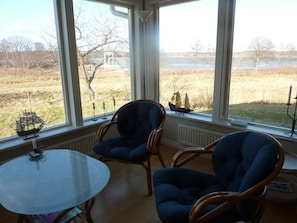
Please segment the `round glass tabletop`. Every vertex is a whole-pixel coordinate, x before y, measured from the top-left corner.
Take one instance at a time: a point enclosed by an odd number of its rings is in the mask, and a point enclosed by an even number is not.
[[[29,155],[18,157],[0,165],[0,202],[6,209],[19,214],[32,215],[49,213],[67,209],[83,203],[98,194],[108,183],[110,176],[110,172],[107,166],[103,163],[91,157],[76,151],[61,149],[56,149],[52,150],[45,150],[42,156],[38,159],[31,159]]]

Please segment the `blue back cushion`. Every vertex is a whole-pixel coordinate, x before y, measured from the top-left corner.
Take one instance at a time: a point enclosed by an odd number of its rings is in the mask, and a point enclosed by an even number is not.
[[[151,131],[159,126],[163,118],[163,113],[159,106],[155,104],[148,101],[135,101],[124,106],[119,110],[118,117],[118,130],[121,136],[126,139],[129,144],[134,145],[146,142],[148,138]]]
[[[215,148],[212,161],[214,170],[218,180],[223,187],[228,191],[241,192],[261,181],[269,175],[274,169],[278,159],[278,151],[275,142],[267,136],[256,132],[240,132],[234,133],[222,139]],[[241,202],[237,207],[237,211],[242,215],[252,215],[256,207],[254,202]]]

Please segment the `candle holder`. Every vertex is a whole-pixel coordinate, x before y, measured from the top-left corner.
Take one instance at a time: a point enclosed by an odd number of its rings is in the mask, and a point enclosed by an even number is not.
[[[93,120],[92,118],[93,121],[97,121],[97,119],[95,113],[95,103],[92,103],[93,113]]]
[[[295,106],[293,115],[290,115],[289,113],[289,109],[291,104],[289,101],[287,104],[287,116],[292,120],[292,124],[291,131],[290,131],[285,134],[290,134],[290,137],[294,137],[292,136],[296,134],[295,130],[296,118],[297,100],[297,96],[294,98],[292,99],[295,99]]]
[[[115,113],[116,102],[114,97],[112,99],[113,101],[113,105],[114,111]]]
[[[102,119],[104,120],[107,119],[105,112],[106,107],[105,106],[105,102],[103,102],[103,115]]]
[[[43,146],[38,146],[35,138],[33,138],[32,141],[32,146],[33,150],[29,152],[30,159],[38,159],[42,157],[43,153]]]

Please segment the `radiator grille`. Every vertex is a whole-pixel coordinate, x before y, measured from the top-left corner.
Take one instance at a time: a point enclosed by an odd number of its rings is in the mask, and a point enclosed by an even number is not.
[[[90,134],[78,138],[72,139],[74,140],[69,140],[54,146],[56,148],[65,148],[78,151],[83,153],[86,154],[91,154],[93,153],[92,149],[94,145],[96,142],[96,134]]]
[[[223,136],[224,134],[216,132],[198,128],[191,126],[180,124],[178,124],[177,131],[177,138],[178,142],[184,145],[189,146],[199,146],[203,147],[207,145],[217,139]]]
[[[201,147],[205,146],[224,135],[224,134],[195,127],[181,124],[178,124],[177,131],[177,141],[183,145],[188,146],[201,146]],[[79,151],[85,154],[91,154],[93,153],[92,149],[94,145],[96,142],[96,134],[94,133],[70,140],[64,142],[54,146],[56,148],[66,148]]]

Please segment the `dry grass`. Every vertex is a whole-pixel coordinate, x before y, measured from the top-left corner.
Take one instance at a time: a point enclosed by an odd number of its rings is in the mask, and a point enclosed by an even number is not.
[[[231,81],[230,104],[236,104],[256,102],[277,103],[281,104],[285,104],[288,100],[288,96],[289,86],[293,84],[296,80],[297,74],[297,69],[295,74],[291,74],[267,73],[253,73],[248,72],[242,75],[233,75]],[[297,89],[295,85],[295,95]]]
[[[59,71],[51,69],[47,70],[25,69],[26,70],[14,69],[0,68],[0,104],[1,108],[0,115],[0,138],[6,137],[15,134],[15,121],[24,110],[34,110],[39,115],[44,118],[47,127],[65,122],[63,96]],[[285,113],[286,109],[285,103],[287,102],[289,86],[293,83],[293,92],[297,92],[294,85],[297,75],[297,69],[279,69],[275,70],[263,70],[256,73],[249,70],[234,71],[232,74],[230,98],[230,112],[234,117],[239,116],[246,115],[255,121],[262,120],[278,125],[290,127],[290,120],[288,120]],[[210,112],[212,108],[214,84],[214,70],[181,70],[163,70],[160,79],[160,102],[166,106],[171,97],[174,92],[179,91],[182,97],[187,93],[190,99],[190,103],[195,111]],[[96,106],[95,113],[100,114],[104,113],[103,106],[104,101],[106,109],[105,112],[113,111],[130,100],[130,78],[127,70],[115,71],[117,70],[100,69],[92,85],[96,95],[95,101],[90,99],[83,77],[80,78],[83,112],[84,118],[93,117],[93,110],[92,103],[94,102]],[[113,106],[113,96],[116,100],[116,107]],[[260,110],[255,108],[262,108],[266,110]],[[260,106],[264,104],[268,106]]]
[[[232,75],[230,93],[229,104],[233,105],[235,104],[260,102],[271,103],[276,103],[283,104],[287,103],[288,97],[289,86],[293,84],[293,91],[294,89],[294,82],[296,82],[297,74],[297,67],[293,73],[289,68],[287,72],[284,68],[281,74],[279,69],[273,70],[262,70],[258,72],[254,72],[253,70],[246,70],[238,72],[236,71],[232,72]],[[173,92],[179,91],[183,97],[186,93],[189,95],[191,103],[195,110],[206,110],[212,106],[210,105],[204,107],[198,106],[201,104],[201,100],[205,100],[212,104],[212,99],[214,84],[214,71],[209,70],[201,71],[195,73],[184,70],[178,71],[166,71],[161,78],[161,101],[166,102],[171,98]],[[295,91],[296,94],[297,88],[295,85]]]

